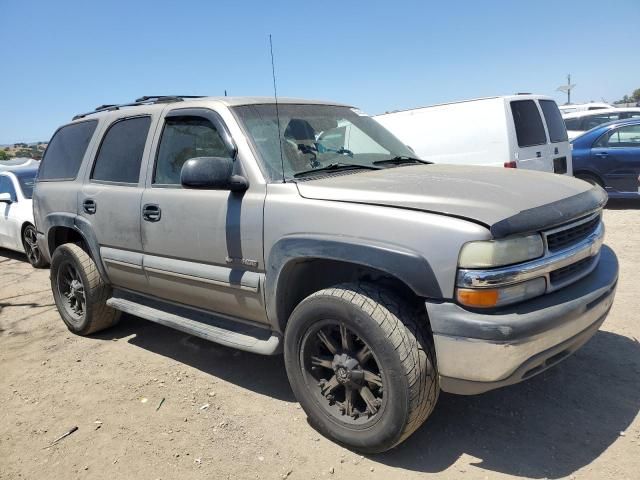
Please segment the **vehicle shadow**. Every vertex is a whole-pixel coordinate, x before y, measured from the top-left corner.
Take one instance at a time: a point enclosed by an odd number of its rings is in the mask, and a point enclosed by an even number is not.
[[[0,248],[0,264],[3,260],[5,261],[9,259],[18,261],[26,263],[30,263],[26,255],[22,253],[4,248]]]
[[[609,332],[600,331],[582,349],[559,365],[523,383],[476,396],[461,396],[442,394],[435,411],[427,422],[405,442],[389,452],[369,457],[371,461],[419,472],[432,473],[442,472],[455,464],[462,455],[473,457],[472,468],[535,478],[562,478],[591,463],[609,447],[631,423],[640,409],[640,345],[637,340]],[[289,402],[296,402],[286,376],[282,356],[264,357],[220,346],[126,314],[119,325],[96,336],[102,339],[125,338],[131,344],[188,365],[210,375],[255,392]]]
[[[262,356],[230,348],[186,334],[176,330],[123,313],[123,317],[117,326],[95,335],[92,337],[111,340],[129,337],[128,343],[192,367],[212,376],[235,384],[243,388],[287,402],[296,402],[289,385],[282,356]]]
[[[609,199],[605,207],[606,209],[615,210],[640,209],[640,199]]]
[[[392,451],[371,458],[375,461],[411,470],[433,473],[443,471],[455,463],[462,454],[476,458],[470,463],[479,469],[533,478],[562,478],[591,463],[609,447],[633,421],[640,408],[640,346],[637,340],[600,330],[587,345],[559,365],[523,383],[472,397],[442,394],[432,417],[412,437]]]

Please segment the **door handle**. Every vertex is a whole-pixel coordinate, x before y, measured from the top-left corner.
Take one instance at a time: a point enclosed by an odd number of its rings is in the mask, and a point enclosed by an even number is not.
[[[541,158],[542,154],[539,150],[537,153],[536,151],[536,158]]]
[[[144,204],[142,214],[144,220],[151,222],[158,222],[161,218],[161,211],[160,207],[156,204]]]
[[[608,157],[608,153],[604,152],[599,152],[595,154],[598,158],[599,157],[603,158]]]
[[[92,199],[85,199],[83,203],[83,210],[88,214],[95,214],[97,209],[97,207],[96,202]]]

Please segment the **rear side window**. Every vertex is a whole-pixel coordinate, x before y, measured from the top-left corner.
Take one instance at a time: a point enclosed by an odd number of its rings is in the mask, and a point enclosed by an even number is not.
[[[102,141],[94,166],[91,179],[100,181],[133,184],[138,184],[141,163],[151,121],[151,117],[136,117],[117,121],[110,126]]]
[[[521,147],[526,147],[544,144],[546,143],[546,136],[543,123],[536,103],[532,100],[520,100],[511,102],[511,108],[514,121],[518,145]]]
[[[555,101],[551,100],[540,100],[539,102],[546,122],[550,140],[553,143],[567,141],[568,139],[564,122],[560,112]]]
[[[577,118],[573,118],[569,119],[564,120],[566,127],[567,130],[570,130],[579,131],[581,127],[581,119]]]
[[[40,166],[38,176],[38,180],[72,180],[76,178],[81,163],[98,122],[95,120],[67,125],[61,128],[55,133],[48,146]]]

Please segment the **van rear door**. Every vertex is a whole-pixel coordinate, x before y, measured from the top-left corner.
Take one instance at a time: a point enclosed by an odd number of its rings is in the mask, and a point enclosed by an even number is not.
[[[553,172],[553,166],[551,158],[549,155],[547,137],[543,121],[536,101],[531,99],[509,101],[510,104],[516,140],[512,144],[512,157],[516,162],[518,168],[550,172]]]
[[[548,153],[553,163],[553,173],[566,174],[572,175],[571,149],[569,145],[566,127],[561,114],[555,101],[546,99],[540,99],[539,102],[547,128],[550,143],[548,147]]]

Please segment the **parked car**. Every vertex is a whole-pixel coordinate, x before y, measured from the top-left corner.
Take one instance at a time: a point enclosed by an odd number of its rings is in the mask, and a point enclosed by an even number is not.
[[[12,158],[8,160],[0,160],[0,171],[9,170],[19,167],[35,166],[36,168],[39,164],[39,161],[31,158],[19,157],[15,157],[17,158]]]
[[[32,203],[32,194],[36,176],[38,171],[38,167],[14,167],[10,169],[0,170],[0,247],[25,253],[29,261],[34,267],[39,268],[46,266],[47,262],[43,257],[36,241],[36,230],[34,225]]]
[[[538,95],[514,95],[470,100],[382,114],[374,117],[379,123],[412,148],[420,158],[438,163],[507,167],[571,174],[571,154],[564,124],[556,103],[549,97]]]
[[[640,118],[636,118],[606,123],[591,130],[573,140],[574,176],[606,189],[610,198],[638,198],[640,194]]]
[[[596,102],[591,102],[589,103],[560,105],[559,108],[562,114],[566,114],[570,113],[596,110],[613,108],[611,104],[606,103]]]
[[[563,115],[563,119],[565,123],[569,139],[572,140],[583,133],[602,124],[617,120],[622,120],[630,118],[640,118],[640,108],[632,108],[612,108],[595,112],[580,112]]]
[[[51,265],[51,289],[63,322],[75,334],[88,335],[116,324],[122,311],[228,346],[260,354],[284,353],[284,364],[294,393],[315,427],[333,440],[365,452],[386,451],[411,435],[432,412],[440,391],[470,395],[519,382],[547,369],[579,348],[599,329],[613,302],[618,272],[616,256],[603,242],[602,208],[606,201],[605,190],[570,177],[529,171],[431,164],[415,158],[409,149],[373,119],[350,106],[326,102],[263,98],[231,98],[143,97],[128,105],[113,105],[80,115],[56,131],[43,158],[34,195],[38,240]]]

